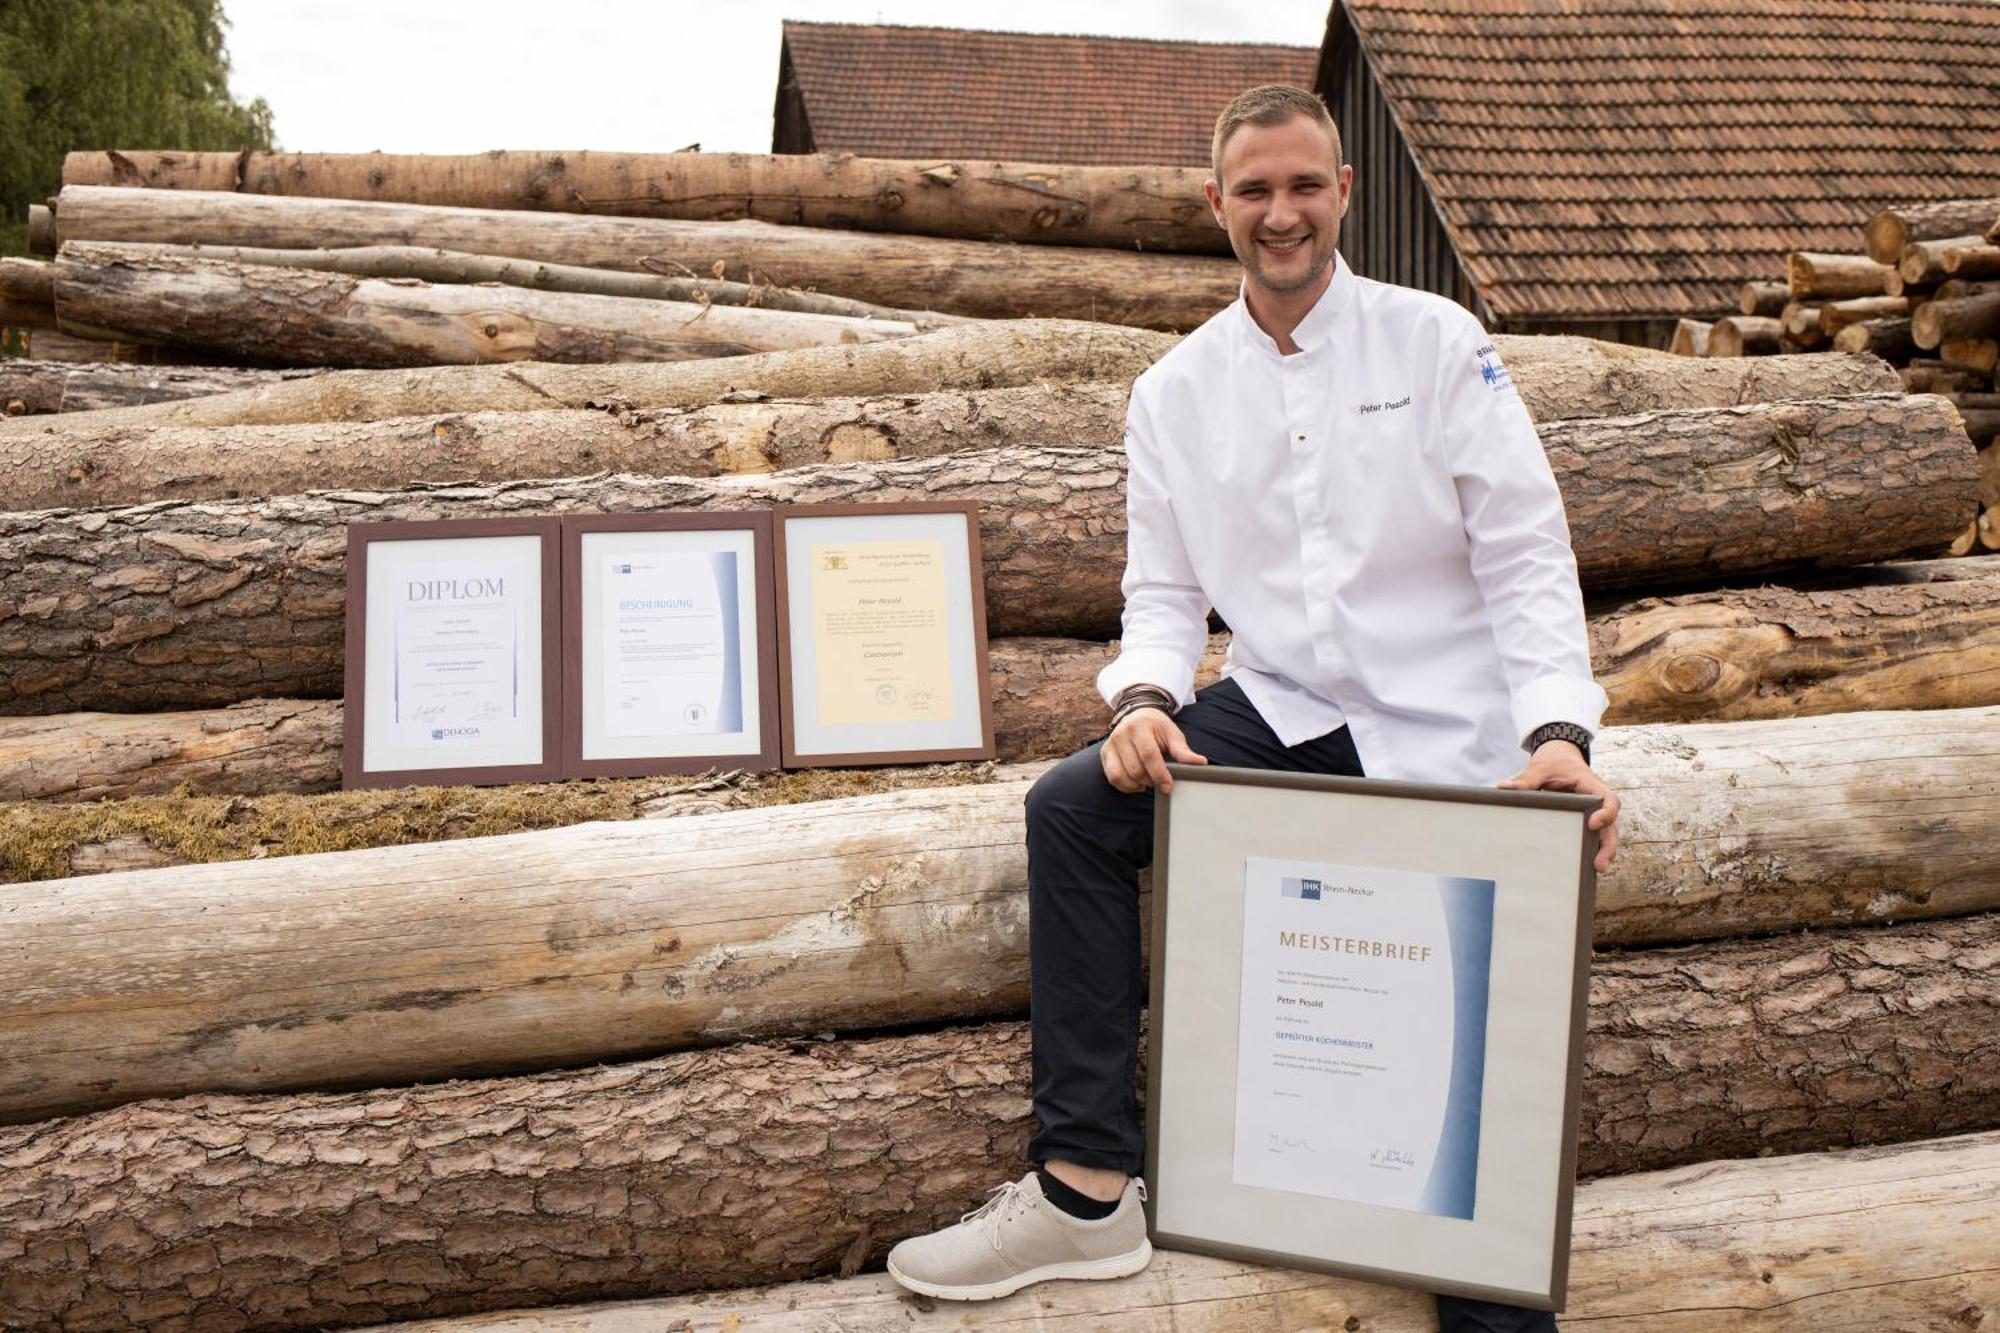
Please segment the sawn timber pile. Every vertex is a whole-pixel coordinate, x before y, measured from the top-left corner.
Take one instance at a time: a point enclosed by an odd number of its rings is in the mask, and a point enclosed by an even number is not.
[[[1866,567],[1819,586],[1722,589],[1591,607],[1588,622],[1595,674],[1609,694],[1606,724],[1784,718],[1863,710],[1955,708],[2000,704],[2000,565],[1979,558]],[[257,700],[208,711],[44,715],[0,720],[0,800],[98,801],[176,790],[242,795],[325,792],[339,786],[343,704],[335,700]],[[1094,678],[1117,654],[1116,643],[1023,636],[990,640],[990,692],[999,761],[1016,762],[1062,757],[1103,735],[1106,715]],[[1220,674],[1227,634],[1213,636],[1195,677],[1203,685]]]
[[[0,705],[13,713],[187,707],[265,696],[339,692],[346,526],[350,521],[670,509],[729,510],[809,502],[964,499],[980,503],[989,627],[993,634],[1110,638],[1119,624],[1124,519],[1122,450],[1012,447],[902,462],[827,465],[720,479],[609,477],[363,492],[328,492],[255,500],[0,514],[0,555],[23,567],[0,617]],[[1929,397],[1881,397],[1808,401],[1546,424],[1541,435],[1567,506],[1580,573],[1587,587],[1607,588],[1930,554],[1950,539],[1977,501],[1977,460],[1950,405]]]
[[[888,461],[1024,442],[1103,447],[1121,442],[1128,383],[1051,378],[1014,387],[916,390],[866,397],[767,398],[654,408],[620,397],[599,409],[494,411],[280,426],[140,426],[119,415],[30,423],[0,434],[0,508],[31,509],[287,494],[312,488],[391,487],[425,481],[504,481],[606,470],[693,476],[765,471],[822,462]],[[1695,362],[1661,356],[1624,357],[1587,339],[1503,339],[1524,399],[1544,422],[1638,412],[1900,391],[1886,367],[1861,359],[1805,358]]]
[[[35,1238],[0,1277],[0,1324],[105,1331],[156,1327],[161,1316],[230,1316],[272,1330],[782,1280],[880,1261],[887,1247],[1018,1170],[1031,1119],[1027,1025],[1007,1023],[861,1042],[721,1048],[606,1069],[396,1090],[152,1102],[0,1132],[0,1231]],[[2000,1117],[2000,1067],[1993,1020],[2000,1005],[2000,918],[1991,917],[1705,946],[1600,961],[1593,981],[1578,1160],[1584,1174],[1949,1134]],[[1898,1012],[1915,1001],[1926,1007],[1922,1026]]]
[[[115,873],[0,889],[0,1119],[34,1119],[138,1098],[208,1090],[354,1086],[586,1063],[710,1041],[1017,1014],[1026,1003],[1025,781],[1015,780],[672,819],[601,823],[493,838]],[[2000,909],[2000,825],[1989,816],[2000,787],[2000,707],[1748,723],[1610,728],[1600,738],[1599,770],[1626,801],[1618,869],[1599,886],[1595,939],[1608,947]]]

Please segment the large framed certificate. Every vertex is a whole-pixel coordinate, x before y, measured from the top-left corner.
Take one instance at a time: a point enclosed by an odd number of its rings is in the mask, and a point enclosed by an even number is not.
[[[1597,797],[1173,765],[1174,789],[1156,804],[1147,1162],[1154,1243],[1559,1311],[1566,1282],[1597,837],[1585,827]]]
[[[907,502],[863,505],[787,506],[775,510],[785,767],[972,760],[993,757],[983,582],[976,503]]]
[[[562,518],[564,547],[565,777],[625,777],[726,767],[762,770],[778,765],[776,616],[769,512],[576,515]]]
[[[559,777],[558,520],[554,518],[496,518],[421,522],[355,523],[348,527],[343,784],[349,787],[544,781]]]

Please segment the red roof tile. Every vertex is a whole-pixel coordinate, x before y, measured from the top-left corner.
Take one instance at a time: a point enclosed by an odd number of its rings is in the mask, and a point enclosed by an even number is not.
[[[1250,86],[1279,82],[1309,87],[1318,54],[1312,48],[1010,33],[931,28],[786,22],[783,37],[818,150],[893,157],[959,156],[1075,163],[1196,165],[1207,163],[1214,119],[1229,99]]]
[[[1789,249],[1859,253],[1861,225],[1888,204],[2000,195],[2000,4],[1971,0],[1338,0],[1329,33],[1350,18],[1472,281],[1500,318],[1610,317],[1732,310],[1742,281],[1781,278]]]

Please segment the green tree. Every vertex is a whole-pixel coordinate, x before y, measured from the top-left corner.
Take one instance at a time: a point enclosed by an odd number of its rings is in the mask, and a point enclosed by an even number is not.
[[[25,240],[26,207],[57,192],[64,153],[88,149],[269,149],[273,144],[270,107],[260,98],[243,105],[230,97],[222,0],[0,0],[0,253],[20,253]]]

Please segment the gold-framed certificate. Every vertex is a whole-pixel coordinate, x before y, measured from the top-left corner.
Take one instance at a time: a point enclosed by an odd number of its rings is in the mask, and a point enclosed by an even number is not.
[[[1173,789],[1156,803],[1147,1163],[1154,1243],[1558,1311],[1565,1292],[1597,838],[1586,826],[1598,798],[1172,764]]]
[[[786,767],[979,759],[993,756],[977,505],[953,501],[787,507],[775,510],[783,757]]]

